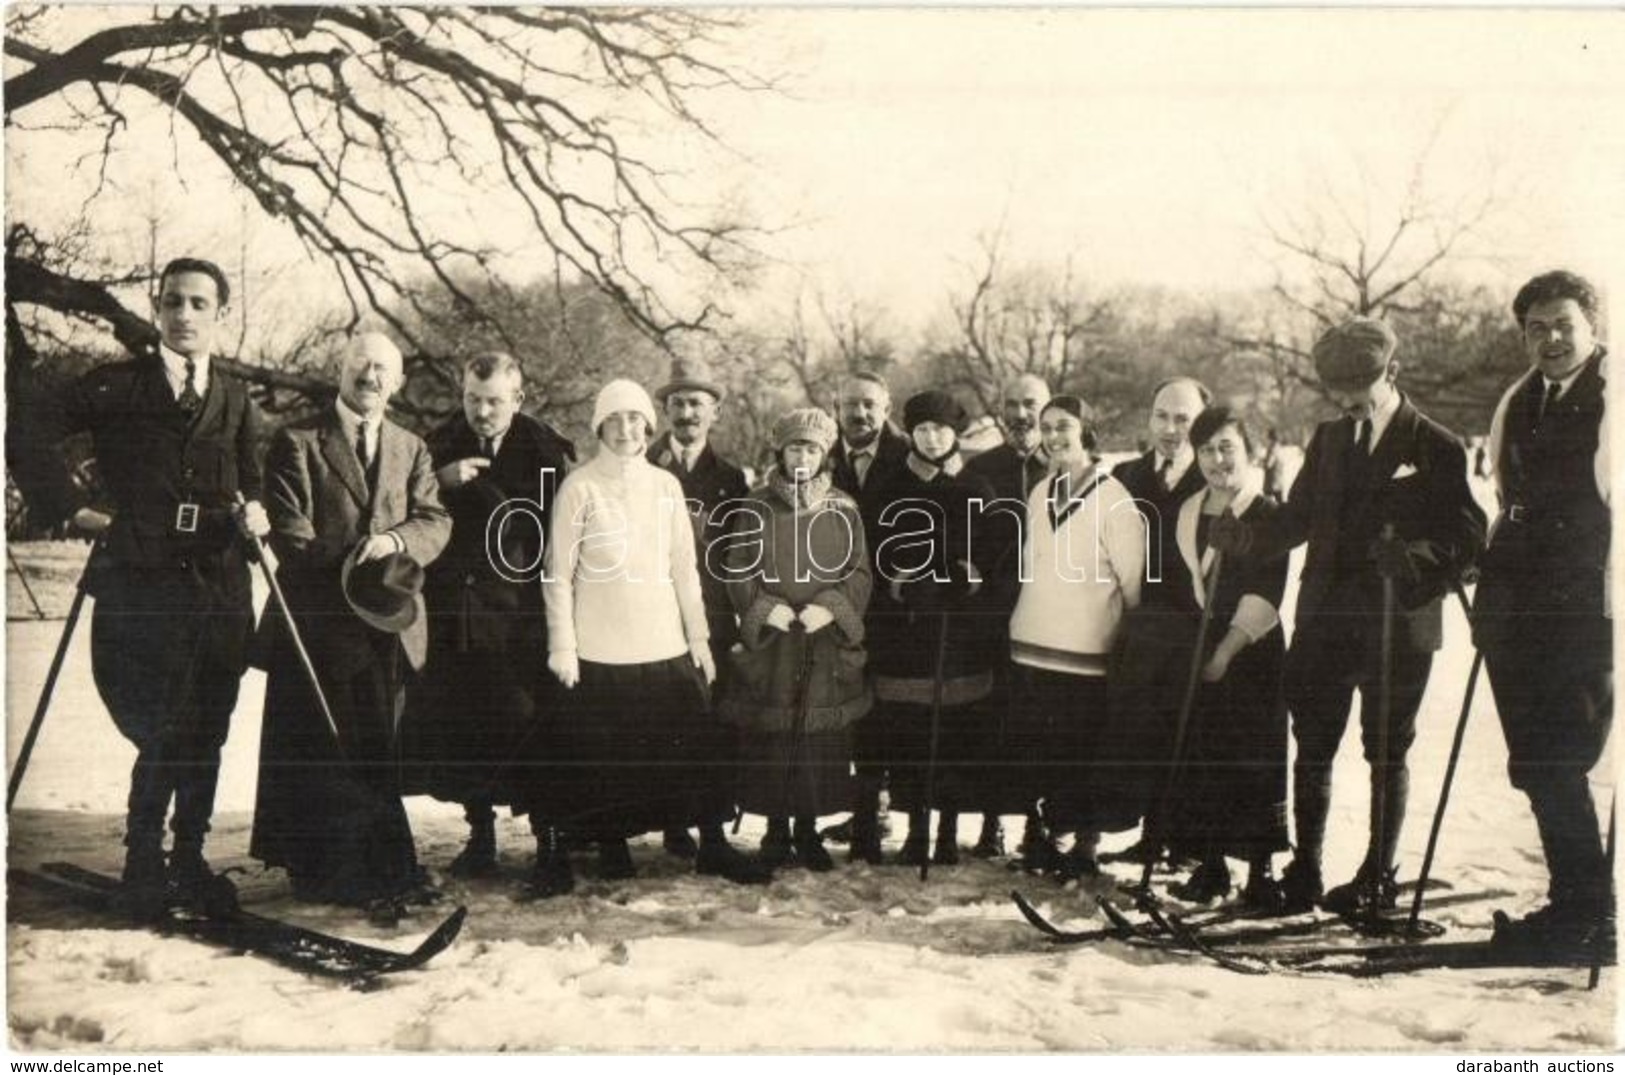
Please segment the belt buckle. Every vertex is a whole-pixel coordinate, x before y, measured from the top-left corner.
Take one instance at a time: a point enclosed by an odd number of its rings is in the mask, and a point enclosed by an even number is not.
[[[1520,504],[1509,505],[1506,513],[1508,518],[1511,522],[1521,524],[1528,521],[1530,513],[1528,508]]]
[[[195,533],[198,527],[199,513],[199,506],[195,503],[182,503],[177,506],[175,521],[175,531],[182,533]]]

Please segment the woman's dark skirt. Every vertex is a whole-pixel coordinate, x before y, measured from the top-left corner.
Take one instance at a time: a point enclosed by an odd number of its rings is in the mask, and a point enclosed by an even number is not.
[[[986,799],[988,760],[996,746],[998,727],[991,717],[987,698],[973,702],[940,708],[937,720],[936,765],[932,771],[932,705],[892,700],[878,701],[872,712],[857,724],[854,748],[856,761],[888,770],[891,808],[907,812],[931,809],[960,812],[979,810]]]
[[[1116,813],[1108,796],[1102,795],[1102,769],[1099,762],[1101,740],[1107,717],[1107,682],[1104,677],[1063,673],[1016,664],[1013,670],[1014,699],[1006,729],[1006,747],[1009,753],[1008,784],[1030,802],[1042,801],[1041,812],[1051,829],[1057,831],[1108,829]]]
[[[735,732],[713,717],[703,676],[686,653],[668,660],[626,665],[580,662],[581,680],[573,690],[561,691],[544,716],[545,731],[541,738],[541,759],[528,769],[535,782],[529,804],[539,820],[591,839],[615,839],[671,827],[723,822],[733,815]]]
[[[738,798],[742,811],[770,817],[816,817],[850,810],[853,792],[851,777],[852,736],[849,728],[815,732],[768,731],[749,729],[740,732]]]

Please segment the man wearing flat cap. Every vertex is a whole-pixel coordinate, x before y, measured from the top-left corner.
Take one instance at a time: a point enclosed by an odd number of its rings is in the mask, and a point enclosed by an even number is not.
[[[1295,857],[1281,879],[1289,912],[1320,905],[1339,912],[1393,907],[1397,900],[1394,859],[1408,795],[1407,752],[1435,653],[1442,645],[1442,602],[1482,549],[1485,520],[1468,487],[1466,451],[1456,436],[1418,411],[1397,387],[1396,337],[1382,320],[1357,316],[1324,332],[1311,352],[1325,395],[1343,414],[1317,427],[1289,501],[1269,521],[1250,527],[1227,515],[1215,522],[1210,543],[1222,553],[1268,559],[1308,542],[1284,687],[1297,751],[1294,773]],[[1330,801],[1332,765],[1356,688],[1361,693],[1361,742],[1371,770],[1370,827],[1366,856],[1353,882],[1323,891],[1320,859]],[[1396,599],[1386,735],[1380,725],[1384,579],[1393,580]]]
[[[750,490],[743,469],[714,450],[708,439],[726,392],[704,363],[696,359],[675,359],[667,383],[654,391],[655,402],[662,407],[670,427],[650,445],[647,458],[679,479],[694,527],[699,571],[713,658],[719,675],[712,694],[720,698],[726,689],[727,652],[740,639],[737,623],[723,578],[728,536],[732,529],[724,504],[745,500]],[[666,832],[662,840],[667,851],[681,857],[693,857],[698,848],[692,836],[680,828]]]
[[[424,663],[428,629],[420,590],[425,566],[439,556],[450,535],[450,520],[440,502],[430,451],[421,439],[386,418],[387,401],[403,383],[402,355],[392,342],[380,333],[355,336],[339,358],[339,394],[331,408],[276,433],[267,457],[265,491],[281,589],[321,686],[326,712],[281,617],[270,611],[261,624],[272,640],[251,853],[268,865],[287,868],[298,898],[364,907],[381,922],[398,918],[407,902],[431,896],[417,862],[410,826],[400,798],[397,734],[406,681]]]

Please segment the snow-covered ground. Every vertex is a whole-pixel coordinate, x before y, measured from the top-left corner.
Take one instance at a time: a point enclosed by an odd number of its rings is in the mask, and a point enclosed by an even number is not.
[[[1303,976],[1241,977],[1197,960],[1104,944],[1054,950],[1020,920],[1007,895],[1017,886],[1057,920],[1080,926],[1093,912],[1084,895],[983,862],[934,869],[926,885],[904,867],[845,867],[821,877],[795,870],[765,889],[742,889],[691,876],[653,842],[636,848],[641,877],[612,886],[591,879],[590,857],[575,895],[541,904],[514,902],[533,847],[523,822],[498,823],[506,876],[490,883],[445,882],[449,897],[472,911],[460,942],[425,969],[363,994],[200,945],[102,925],[23,892],[11,899],[7,933],[8,1019],[12,1047],[23,1050],[120,1051],[728,1051],[732,1050],[995,1051],[1584,1051],[1616,1047],[1617,974],[1607,971],[1597,992],[1586,992],[1584,971],[1444,971],[1370,982]],[[10,863],[27,866],[58,858],[116,871],[131,750],[112,728],[89,679],[87,618],[76,639],[10,824]],[[1435,872],[1462,892],[1503,889],[1515,896],[1442,908],[1431,915],[1459,939],[1485,936],[1492,907],[1522,910],[1538,904],[1545,872],[1528,807],[1503,777],[1504,747],[1487,689],[1481,683]],[[280,872],[262,873],[247,855],[264,678],[249,675],[227,748],[210,858],[218,866],[244,866],[243,898],[254,910],[403,949],[421,939],[434,914],[382,931],[346,911],[295,904]],[[1463,619],[1452,606],[1412,757],[1415,789],[1402,852],[1402,877],[1416,874],[1471,660]],[[8,578],[8,757],[15,758],[62,624],[26,621],[27,599]],[[1352,872],[1364,845],[1367,780],[1353,735],[1339,758],[1327,875],[1334,883]],[[83,546],[17,547],[48,610],[65,611]],[[409,803],[423,861],[441,870],[460,846],[464,829],[457,809],[422,799]],[[1605,764],[1596,789],[1601,809],[1613,793]],[[750,818],[741,838],[754,845],[761,821]]]

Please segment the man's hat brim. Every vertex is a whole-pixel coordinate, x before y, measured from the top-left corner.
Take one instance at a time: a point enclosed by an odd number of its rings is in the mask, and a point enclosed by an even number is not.
[[[357,616],[374,629],[391,634],[399,634],[413,626],[418,620],[422,596],[416,595],[401,608],[390,615],[383,615],[358,603],[352,595],[350,581],[352,572],[358,565],[357,555],[362,547],[359,543],[344,560],[341,572],[341,587],[348,605]]]

